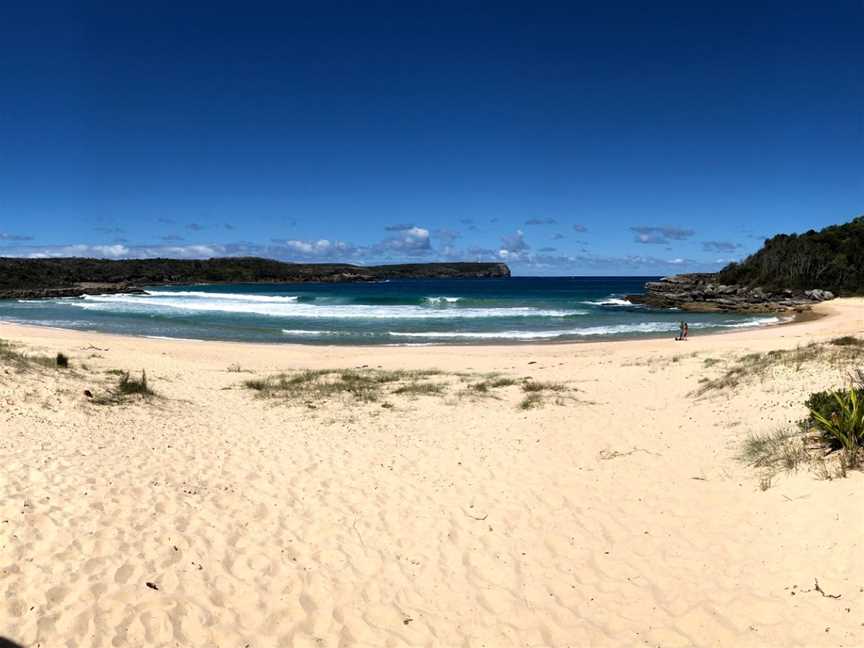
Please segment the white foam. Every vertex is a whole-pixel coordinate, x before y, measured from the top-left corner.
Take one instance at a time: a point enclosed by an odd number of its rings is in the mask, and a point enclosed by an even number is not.
[[[203,299],[262,303],[295,303],[299,300],[298,296],[280,296],[258,295],[235,293],[224,293],[197,291],[146,291],[147,296],[156,297],[183,297]]]
[[[602,300],[590,301],[584,301],[580,303],[589,305],[608,306],[633,306],[634,304],[628,300],[624,299],[616,298],[607,298]]]
[[[440,339],[550,339],[564,337],[583,337],[674,332],[679,330],[679,323],[664,321],[589,327],[540,331],[459,332],[387,332],[392,337]],[[753,318],[740,322],[718,324],[709,322],[698,322],[690,324],[689,328],[735,328],[761,326],[779,323],[781,319],[774,317]]]
[[[551,339],[568,336],[596,336],[635,333],[646,333],[670,331],[677,330],[678,325],[674,323],[660,322],[651,322],[647,323],[614,325],[540,331],[508,331],[484,332],[388,332],[389,336],[398,337],[440,339],[457,339],[461,338],[476,339]]]
[[[434,296],[424,298],[426,302],[432,304],[445,304],[443,303],[451,304],[456,303],[462,300],[462,297]]]
[[[155,335],[144,335],[143,337],[150,339],[165,340],[174,341],[197,342],[204,342],[205,340],[193,338],[176,337]]]
[[[511,331],[489,332],[391,332],[387,335],[394,337],[438,339],[457,339],[461,338],[474,339],[534,339],[553,338],[568,334],[568,331]]]
[[[334,336],[345,335],[345,333],[343,332],[327,330],[313,330],[291,329],[281,329],[282,334],[290,336],[312,337],[329,336]]]
[[[763,317],[761,318],[754,318],[740,322],[722,324],[721,326],[725,328],[736,328],[771,325],[780,323],[782,320],[777,317]]]
[[[562,317],[586,315],[587,311],[571,310],[547,310],[528,307],[437,309],[419,306],[403,305],[396,306],[351,304],[347,305],[324,305],[297,303],[296,298],[253,296],[260,299],[249,300],[246,294],[233,299],[226,292],[213,299],[211,293],[198,293],[206,297],[176,297],[177,293],[166,291],[145,296],[125,295],[108,295],[88,296],[70,304],[86,310],[148,314],[155,313],[175,314],[179,312],[238,313],[288,318],[331,319],[440,319],[461,318]]]

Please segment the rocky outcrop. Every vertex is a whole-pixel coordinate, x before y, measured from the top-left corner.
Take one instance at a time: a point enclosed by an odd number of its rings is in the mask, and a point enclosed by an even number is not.
[[[80,297],[84,295],[111,294],[126,293],[140,294],[145,292],[143,289],[123,283],[114,284],[92,283],[82,283],[74,286],[62,288],[7,289],[0,289],[0,299],[33,299],[71,297]]]
[[[507,264],[462,262],[360,266],[345,264],[292,264],[269,259],[225,257],[203,260],[147,259],[113,260],[77,258],[30,259],[0,258],[0,299],[75,297],[90,294],[142,292],[140,286],[191,284],[244,283],[368,282],[396,279],[505,278],[511,276]]]
[[[735,312],[739,313],[796,312],[807,310],[815,303],[835,298],[830,291],[816,289],[812,290],[794,290],[768,291],[763,288],[721,284],[718,279],[718,275],[713,273],[695,273],[667,277],[645,284],[645,294],[639,295],[627,296],[632,303],[639,303],[658,308],[677,308],[688,311],[701,312]]]

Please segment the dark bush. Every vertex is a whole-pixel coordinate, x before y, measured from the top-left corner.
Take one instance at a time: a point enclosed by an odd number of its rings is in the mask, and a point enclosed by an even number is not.
[[[860,346],[864,345],[864,340],[861,339],[854,336],[844,336],[835,338],[830,341],[831,344],[837,346]]]

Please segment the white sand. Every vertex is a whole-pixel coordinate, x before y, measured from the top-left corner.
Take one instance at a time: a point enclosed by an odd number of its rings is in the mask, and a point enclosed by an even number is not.
[[[155,340],[0,324],[0,337],[52,355],[61,350],[89,370],[0,372],[0,635],[39,648],[148,646],[226,648],[292,646],[864,646],[863,473],[826,481],[807,468],[776,475],[763,493],[758,471],[737,459],[745,437],[791,425],[806,414],[803,401],[810,392],[843,383],[842,370],[818,363],[776,369],[762,379],[699,398],[690,395],[702,378],[722,375],[724,365],[705,363],[864,331],[864,300],[837,300],[819,307],[830,315],[811,322],[690,339],[538,346],[379,348],[315,347]],[[254,375],[226,371],[234,362],[260,377],[276,371],[325,367],[439,368],[451,372],[489,372],[569,383],[576,398],[525,411],[519,386],[494,390],[499,399],[448,396],[388,397],[393,409],[341,400],[316,403],[315,409],[259,399],[239,384]],[[162,399],[116,406],[94,406],[82,392],[104,390],[110,369],[145,370]]]

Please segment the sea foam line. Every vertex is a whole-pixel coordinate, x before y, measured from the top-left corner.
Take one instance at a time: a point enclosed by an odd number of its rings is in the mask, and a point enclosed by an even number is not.
[[[420,306],[392,306],[351,304],[347,305],[322,305],[298,303],[294,299],[282,298],[278,301],[271,301],[219,298],[182,298],[158,296],[106,295],[102,296],[89,296],[68,304],[82,309],[114,312],[175,314],[179,312],[204,312],[252,314],[272,317],[322,319],[417,319],[486,318],[565,317],[587,315],[587,310],[547,310],[528,307],[438,309]]]
[[[184,297],[200,299],[234,301],[264,303],[297,303],[299,296],[255,295],[239,293],[222,293],[198,291],[162,291],[150,290],[145,292],[148,297]]]
[[[647,333],[678,332],[679,324],[675,322],[647,322],[635,324],[626,324],[541,331],[453,332],[404,332],[388,331],[388,335],[392,337],[439,339],[550,339],[575,336],[580,337],[619,335],[631,333]],[[698,322],[690,324],[690,328],[734,328],[762,326],[779,323],[781,319],[774,317],[755,318],[740,322],[715,324],[708,322]]]

